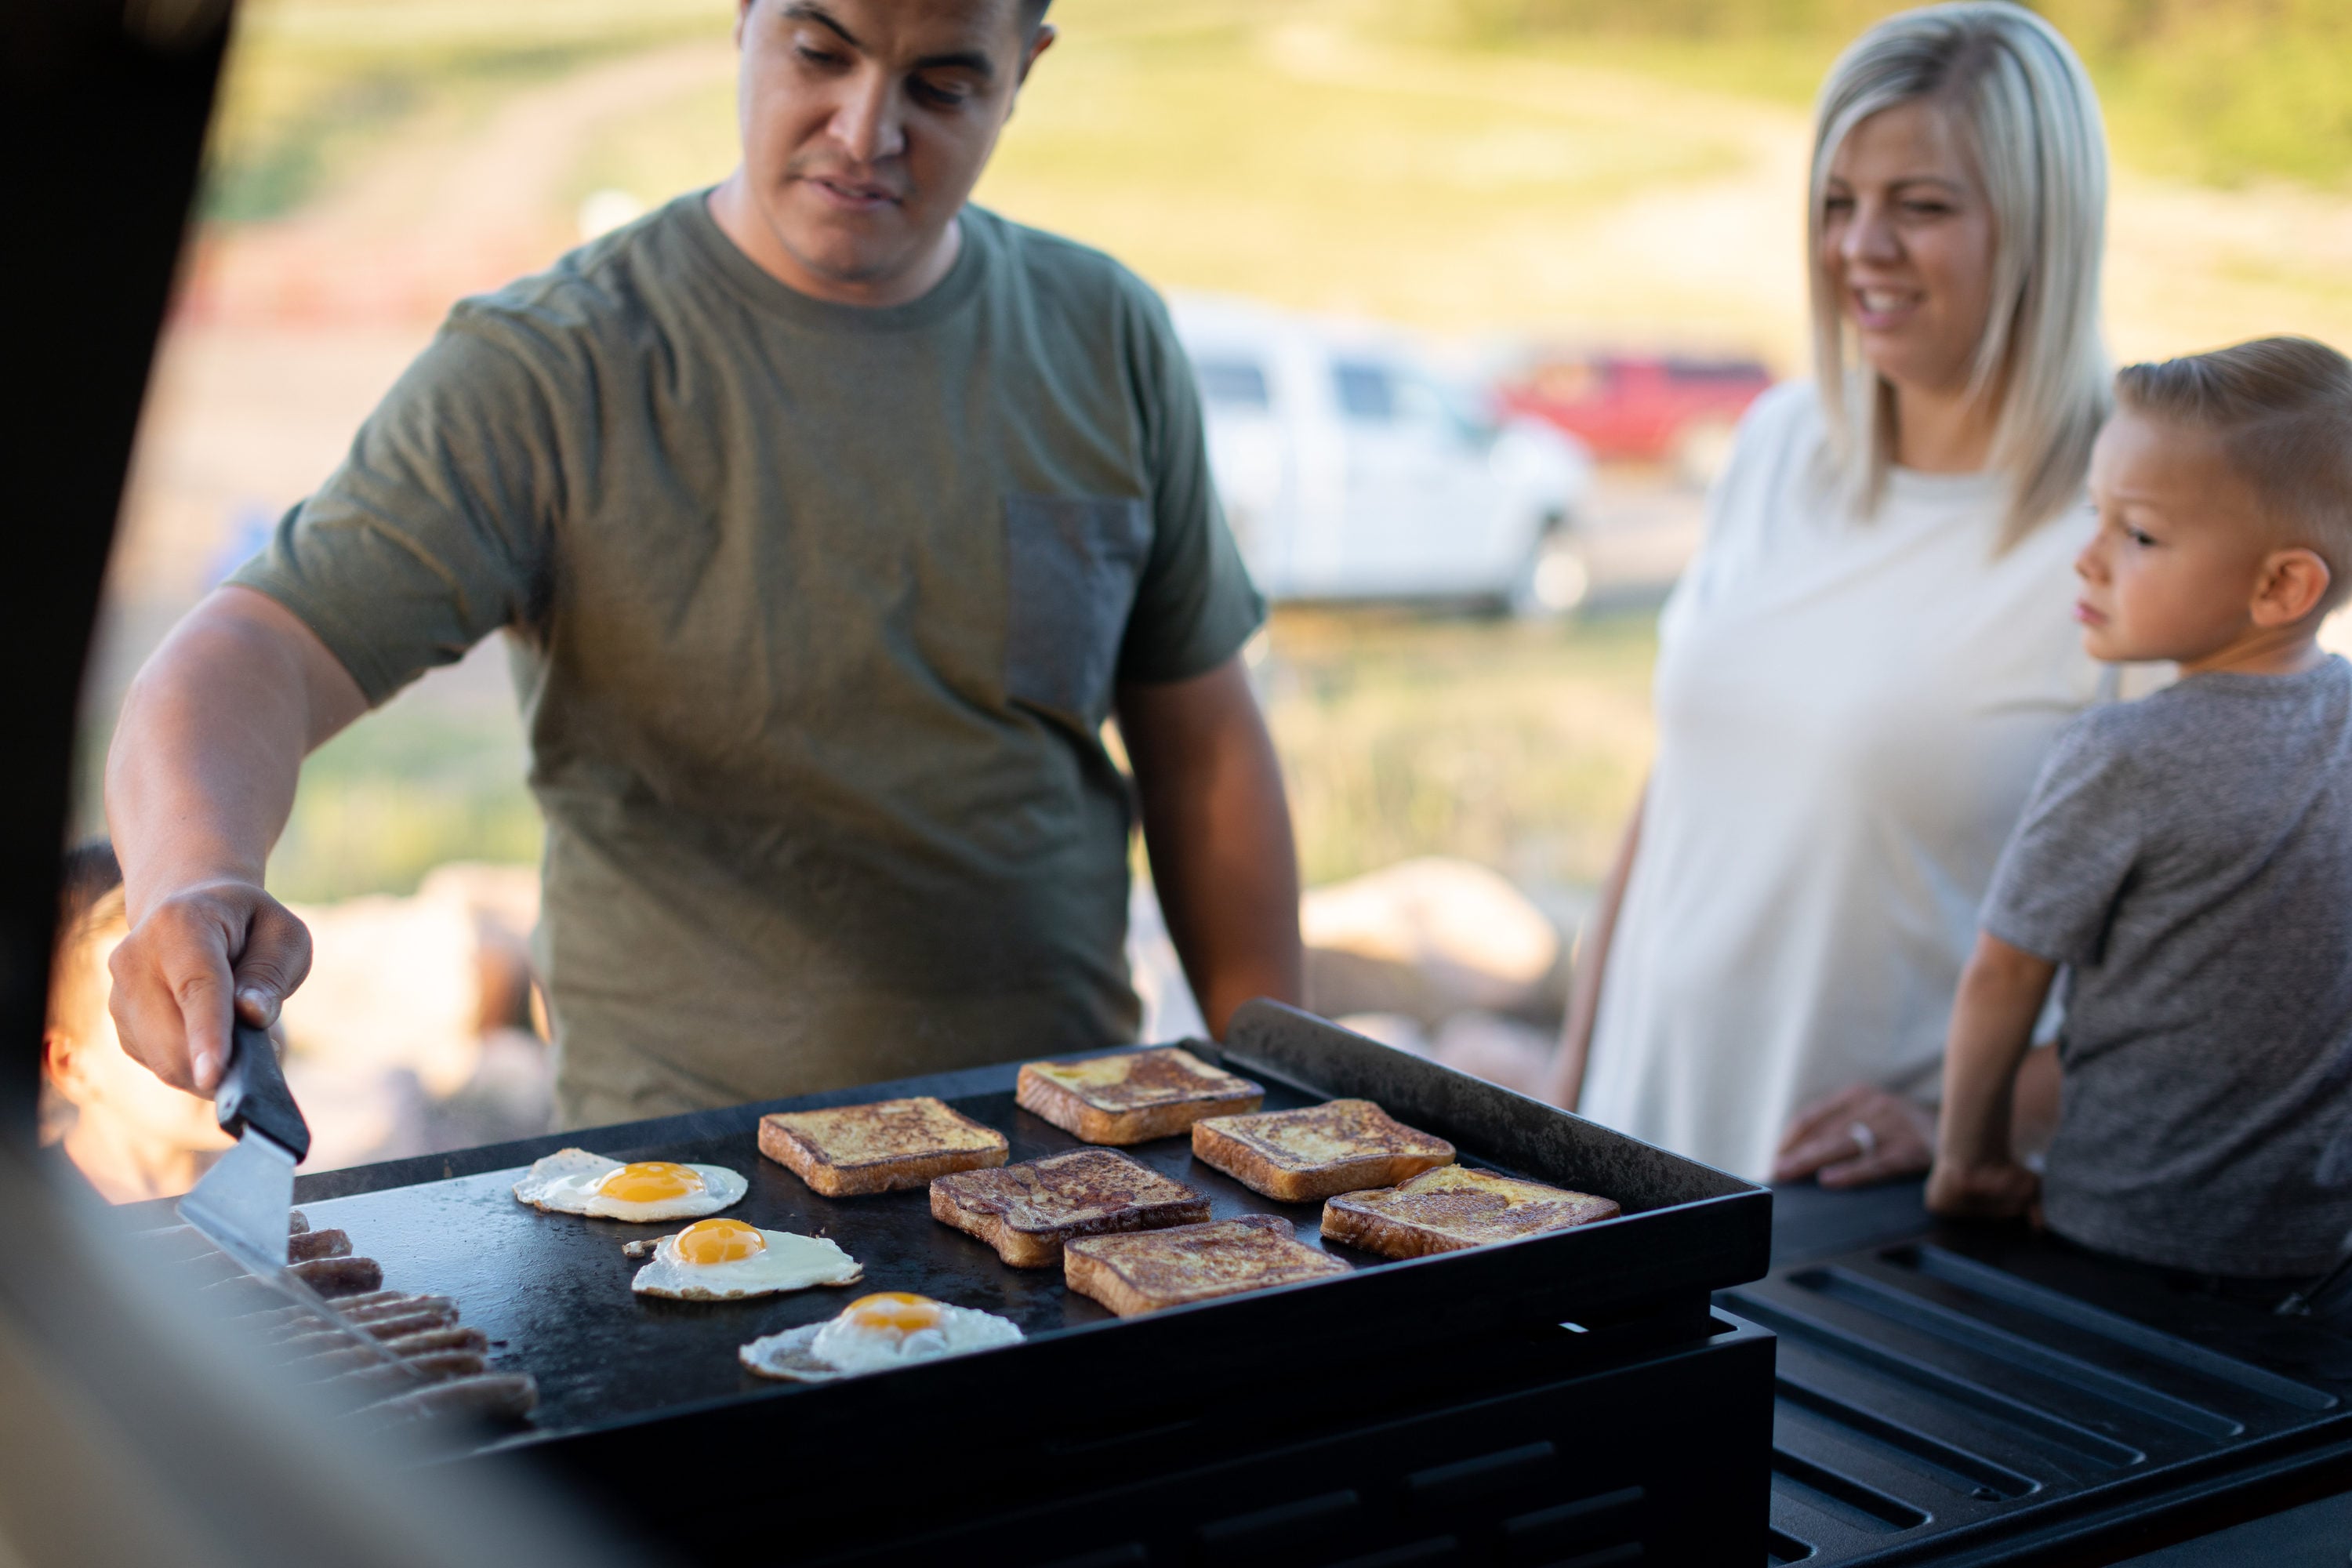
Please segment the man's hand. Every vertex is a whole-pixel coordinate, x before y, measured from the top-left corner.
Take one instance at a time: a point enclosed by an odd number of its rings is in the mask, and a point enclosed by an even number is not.
[[[223,879],[200,884],[164,897],[131,931],[110,958],[112,987],[110,1005],[124,1050],[173,1087],[210,1095],[228,1058],[232,1011],[250,1026],[268,1028],[276,1022],[281,1003],[305,978],[311,961],[310,937],[302,923],[257,885]]]
[[[2039,1176],[2024,1165],[2003,1162],[1965,1166],[1945,1160],[1935,1164],[1927,1186],[1926,1202],[1929,1211],[1949,1217],[2001,1218],[2024,1215],[2040,1224]]]
[[[1782,1139],[1772,1174],[1773,1182],[1794,1182],[1813,1174],[1822,1186],[1834,1189],[1864,1185],[1927,1170],[1932,1160],[1935,1121],[1925,1108],[1877,1086],[1855,1085],[1805,1108],[1792,1120]]]

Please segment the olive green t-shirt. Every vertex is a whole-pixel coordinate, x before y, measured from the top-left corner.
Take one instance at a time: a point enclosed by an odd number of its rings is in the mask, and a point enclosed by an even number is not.
[[[502,629],[530,743],[530,781],[548,824],[537,956],[558,1037],[561,1113],[575,1126],[780,1096],[1131,1039],[1139,1016],[1123,959],[1130,797],[1100,735],[1118,683],[1181,680],[1230,658],[1263,616],[1212,490],[1192,375],[1158,298],[1099,253],[968,207],[952,270],[924,298],[885,310],[831,305],[789,290],[731,245],[696,193],[493,295],[465,300],[362,429],[345,463],[233,580],[284,603],[324,640],[374,703]]]

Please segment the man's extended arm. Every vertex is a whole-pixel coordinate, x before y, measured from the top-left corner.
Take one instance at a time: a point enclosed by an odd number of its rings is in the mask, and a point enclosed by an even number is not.
[[[289,816],[303,756],[365,711],[366,701],[352,677],[306,625],[268,595],[236,586],[219,589],[190,613],[150,658],[126,695],[105,771],[107,821],[123,869],[130,933],[112,955],[112,1010],[125,1049],[173,1086],[209,1093],[226,1058],[232,1002],[247,1023],[266,1026],[310,967],[309,934],[262,887],[267,856]]]
[[[1120,729],[1136,776],[1155,887],[1172,937],[1211,1033],[1222,1038],[1231,1014],[1242,1002],[1263,995],[1297,1005],[1303,994],[1298,872],[1279,763],[1238,656],[1204,674],[1168,683],[1124,683],[1118,693]]]

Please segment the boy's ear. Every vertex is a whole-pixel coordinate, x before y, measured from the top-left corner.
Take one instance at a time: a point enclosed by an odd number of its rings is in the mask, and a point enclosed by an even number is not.
[[[2311,549],[2297,547],[2273,552],[2263,563],[2250,612],[2256,626],[2271,628],[2292,626],[2310,616],[2326,595],[2333,578],[2326,563]]]
[[[61,1029],[50,1028],[44,1033],[42,1064],[45,1076],[68,1099],[79,1103],[80,1089],[77,1042]]]

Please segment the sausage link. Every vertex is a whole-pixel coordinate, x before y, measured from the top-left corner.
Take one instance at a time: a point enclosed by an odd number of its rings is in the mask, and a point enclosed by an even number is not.
[[[537,1391],[534,1380],[527,1373],[490,1373],[450,1381],[372,1404],[350,1414],[346,1418],[368,1426],[388,1426],[421,1420],[455,1417],[490,1421],[515,1421],[528,1416],[537,1405]]]
[[[335,1257],[289,1264],[288,1272],[324,1297],[331,1299],[378,1290],[383,1283],[382,1268],[374,1259],[357,1257]]]
[[[347,1234],[340,1229],[304,1231],[289,1237],[289,1261],[298,1262],[349,1256],[352,1252],[352,1243]]]

